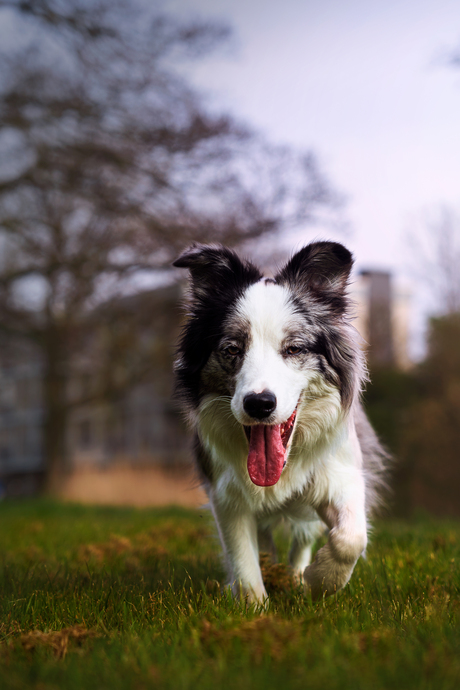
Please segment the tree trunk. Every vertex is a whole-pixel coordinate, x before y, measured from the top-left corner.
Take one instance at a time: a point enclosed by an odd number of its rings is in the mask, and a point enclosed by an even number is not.
[[[44,359],[44,389],[43,393],[44,407],[44,434],[43,441],[45,473],[43,487],[44,494],[56,494],[60,487],[66,468],[66,436],[68,417],[67,385],[69,377],[69,366],[65,335],[59,329],[51,327],[45,336]]]

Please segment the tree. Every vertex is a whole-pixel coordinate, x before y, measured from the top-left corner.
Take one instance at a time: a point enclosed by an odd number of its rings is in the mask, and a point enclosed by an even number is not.
[[[424,219],[417,230],[409,235],[409,241],[413,255],[414,272],[422,285],[429,288],[431,295],[435,300],[437,311],[443,314],[451,314],[460,312],[460,219],[453,209],[444,206],[432,210]]]
[[[311,154],[297,155],[286,149],[269,146],[227,116],[208,114],[197,94],[179,76],[176,59],[197,57],[219,44],[229,31],[224,27],[205,23],[182,24],[154,9],[153,13],[122,0],[0,0],[0,17],[16,40],[4,40],[0,60],[0,157],[4,162],[0,167],[0,317],[2,330],[35,343],[44,364],[45,448],[48,488],[55,486],[65,452],[65,430],[68,413],[67,395],[70,361],[89,312],[106,300],[136,289],[140,276],[164,268],[184,245],[192,240],[234,243],[278,230],[290,223],[309,220],[317,210],[333,205],[335,199]]]
[[[451,313],[431,320],[430,326],[427,357],[415,373],[418,385],[418,398],[413,404],[404,432],[401,453],[406,465],[410,470],[410,490],[412,506],[417,506],[441,515],[459,515],[458,491],[460,484],[460,466],[459,457],[460,433],[460,313]]]

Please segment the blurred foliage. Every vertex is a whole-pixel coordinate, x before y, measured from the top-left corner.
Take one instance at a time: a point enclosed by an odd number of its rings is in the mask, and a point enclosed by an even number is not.
[[[460,515],[460,314],[454,313],[431,320],[428,341],[428,351],[425,360],[413,370],[407,372],[380,369],[372,372],[372,381],[365,394],[364,400],[369,416],[381,438],[395,456],[394,475],[394,506],[397,512],[406,514],[421,508],[437,514]]]
[[[412,406],[418,399],[420,391],[420,383],[412,371],[408,372],[397,369],[376,368],[371,375],[371,381],[368,385],[364,394],[364,403],[370,419],[377,432],[391,453],[397,453],[400,448],[403,439],[405,426],[410,418]]]

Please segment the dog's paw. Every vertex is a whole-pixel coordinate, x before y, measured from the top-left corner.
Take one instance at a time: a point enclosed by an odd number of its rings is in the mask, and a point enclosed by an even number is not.
[[[331,558],[328,551],[324,552],[325,547],[318,552],[316,560],[303,571],[303,581],[305,590],[309,592],[314,601],[334,594],[344,587],[348,582],[354,570],[354,564],[344,563],[340,563]]]
[[[249,605],[255,605],[267,610],[269,606],[269,599],[265,588],[255,588],[244,584],[240,581],[236,581],[228,585],[231,589],[234,598],[245,602]]]

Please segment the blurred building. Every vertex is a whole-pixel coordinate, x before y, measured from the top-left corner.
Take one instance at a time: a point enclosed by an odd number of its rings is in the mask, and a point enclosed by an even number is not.
[[[33,348],[28,344],[2,335],[0,342],[0,496],[6,494],[34,494],[39,485],[43,469],[42,440],[43,409],[42,404],[42,365]]]
[[[165,397],[158,391],[154,381],[147,381],[129,388],[119,399],[112,401],[103,401],[80,406],[72,413],[67,436],[68,446],[68,459],[71,469],[77,469],[87,465],[106,467],[112,463],[137,465],[158,464],[164,466],[178,465],[186,460],[188,446],[186,442],[186,435],[176,409],[169,397]]]
[[[172,400],[172,364],[179,323],[179,308],[180,286],[172,285],[121,300],[114,305],[115,317],[106,309],[102,318],[96,315],[94,328],[82,348],[73,358],[69,380],[68,399],[72,408],[67,429],[67,464],[70,471],[88,465],[104,467],[117,463],[144,466],[150,464],[168,466],[182,464],[188,455],[188,437],[182,420]],[[0,494],[17,495],[34,494],[39,487],[44,468],[42,429],[44,414],[42,394],[43,366],[39,356],[30,343],[2,334],[0,341]],[[129,328],[132,337],[122,353],[126,365],[137,356],[141,347],[150,357],[144,372],[120,390],[103,397],[99,395],[100,362],[98,358],[98,339],[103,336],[107,319],[124,323],[129,315],[138,328]]]
[[[360,273],[355,281],[351,286],[351,297],[355,304],[356,319],[354,324],[363,338],[363,346],[366,350],[369,363],[371,367],[394,367],[406,370],[412,366],[409,350],[411,293],[408,287],[394,282],[389,272],[373,270],[365,270]]]
[[[87,466],[106,468],[114,464],[169,466],[183,464],[189,456],[189,440],[182,420],[172,400],[172,372],[173,352],[178,333],[181,286],[172,285],[117,301],[108,309],[92,315],[94,325],[89,330],[90,335],[73,358],[69,382],[68,399],[72,407],[67,430],[67,469],[78,469]],[[42,432],[44,413],[42,398],[43,365],[32,345],[2,333],[0,340],[0,490],[9,494],[31,494],[37,490],[44,467]],[[409,292],[393,286],[390,274],[379,271],[363,271],[352,286],[351,290],[357,317],[355,323],[362,336],[372,366],[408,368],[411,364],[408,352]],[[130,339],[126,345],[126,334],[122,361],[128,363],[136,358],[141,348],[149,354],[150,364],[146,371],[115,394],[103,396],[98,395],[98,384],[102,367],[98,356],[99,338],[112,338],[112,331],[105,331],[108,322],[124,327]]]

